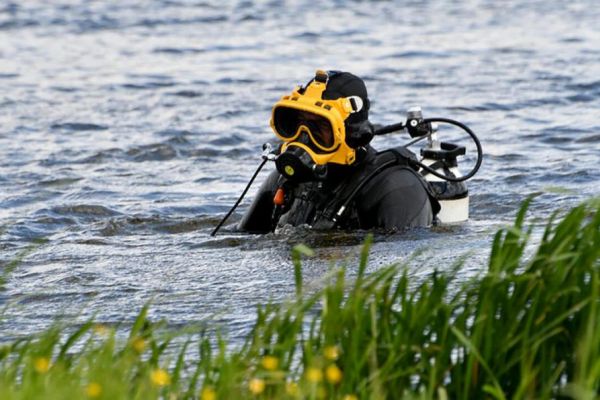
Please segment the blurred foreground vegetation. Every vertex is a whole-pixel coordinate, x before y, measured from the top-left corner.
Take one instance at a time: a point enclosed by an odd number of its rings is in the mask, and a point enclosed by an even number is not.
[[[244,345],[233,348],[225,339],[199,331],[167,332],[162,323],[149,321],[146,308],[142,309],[126,340],[118,340],[112,329],[90,321],[74,331],[57,326],[35,336],[0,346],[0,399],[155,399],[374,399],[534,399],[557,398],[596,399],[600,393],[600,202],[594,200],[573,209],[558,221],[550,220],[537,246],[523,254],[532,229],[524,227],[526,204],[520,211],[513,226],[499,231],[495,236],[486,273],[465,283],[453,282],[453,275],[460,265],[438,272],[421,282],[412,281],[402,266],[389,266],[369,275],[365,274],[370,241],[363,246],[356,279],[347,280],[344,268],[332,270],[323,288],[316,293],[303,293],[300,257],[311,249],[297,245],[292,254],[296,272],[296,297],[282,306],[270,304],[258,307],[255,324]],[[173,339],[188,341],[183,345],[173,345]]]

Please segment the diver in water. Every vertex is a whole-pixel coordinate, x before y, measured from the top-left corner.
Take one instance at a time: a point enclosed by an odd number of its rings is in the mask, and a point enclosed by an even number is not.
[[[263,183],[254,200],[239,224],[239,230],[254,233],[266,233],[286,225],[299,226],[304,225],[316,229],[381,229],[391,231],[430,226],[435,222],[440,206],[430,183],[424,179],[415,162],[416,156],[404,147],[378,152],[369,144],[376,132],[368,118],[370,104],[365,84],[359,77],[347,72],[317,71],[316,75],[305,87],[299,87],[276,103],[272,110],[271,127],[282,143],[275,160],[276,168]]]

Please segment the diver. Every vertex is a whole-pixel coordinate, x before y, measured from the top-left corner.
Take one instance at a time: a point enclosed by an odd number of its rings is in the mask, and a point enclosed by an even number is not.
[[[282,97],[273,107],[270,125],[281,143],[274,158],[276,168],[263,183],[249,208],[238,225],[239,230],[252,233],[267,233],[286,225],[310,227],[314,229],[381,229],[387,231],[397,231],[415,227],[426,227],[435,223],[440,207],[434,188],[422,175],[415,155],[404,147],[378,152],[370,144],[377,130],[369,121],[370,102],[365,84],[362,79],[348,72],[319,70],[311,81],[303,87],[298,87],[291,93]]]

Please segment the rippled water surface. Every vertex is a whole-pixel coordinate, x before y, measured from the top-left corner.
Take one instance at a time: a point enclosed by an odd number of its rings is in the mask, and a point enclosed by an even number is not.
[[[332,1],[315,8],[312,2],[188,1],[183,0],[99,2],[85,0],[0,2],[0,260],[4,268],[21,253],[28,251],[0,293],[0,307],[6,307],[0,327],[4,339],[41,329],[60,315],[78,321],[93,315],[103,322],[130,321],[145,302],[153,299],[152,315],[167,318],[174,325],[200,321],[213,315],[236,338],[250,328],[255,303],[283,299],[293,293],[293,275],[288,251],[300,241],[316,247],[316,256],[305,263],[306,281],[318,281],[334,259],[353,259],[365,234],[314,234],[303,230],[262,236],[239,235],[227,227],[214,239],[208,234],[233,203],[258,164],[261,144],[274,138],[268,126],[270,108],[280,95],[309,79],[316,68],[349,70],[365,78],[372,101],[372,122],[397,123],[411,104],[422,104],[426,116],[445,116],[465,122],[477,132],[487,153],[481,171],[469,182],[472,219],[465,224],[377,237],[370,268],[407,260],[418,248],[426,251],[410,263],[411,273],[420,277],[454,262],[459,255],[471,253],[461,273],[468,277],[484,268],[493,231],[512,220],[520,203],[529,195],[537,194],[530,216],[543,219],[556,210],[563,210],[600,193],[600,9],[595,1],[410,1]],[[405,142],[406,137],[397,135],[378,138],[373,145],[380,149]],[[231,220],[232,224],[248,206],[246,201]],[[473,163],[473,152],[463,164]]]

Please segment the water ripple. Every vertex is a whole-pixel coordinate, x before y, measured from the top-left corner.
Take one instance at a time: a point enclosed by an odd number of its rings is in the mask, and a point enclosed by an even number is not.
[[[120,214],[119,213],[105,206],[100,205],[88,204],[76,204],[72,205],[64,205],[53,207],[51,210],[51,212],[57,215],[66,216],[75,216],[79,218],[83,218],[87,217],[91,218],[108,217]]]
[[[59,130],[80,131],[91,131],[104,130],[108,129],[108,126],[91,123],[71,122],[66,122],[62,123],[55,123],[51,125],[51,129]]]
[[[102,2],[72,1],[7,1],[0,3],[0,126],[0,246],[3,262],[44,238],[49,240],[26,257],[0,294],[2,306],[22,295],[41,293],[4,314],[9,331],[28,333],[47,324],[58,314],[131,322],[138,308],[158,293],[157,313],[182,326],[221,311],[225,325],[239,333],[249,328],[255,302],[283,299],[294,291],[289,251],[299,241],[317,248],[314,258],[305,259],[305,280],[318,283],[335,258],[349,259],[347,270],[351,276],[365,232],[316,233],[298,228],[260,236],[242,235],[234,229],[259,185],[274,165],[268,163],[243,202],[215,239],[208,235],[238,197],[259,162],[262,143],[275,141],[269,126],[272,104],[298,84],[305,84],[317,68],[349,70],[365,78],[372,102],[371,116],[374,123],[401,121],[411,104],[421,105],[426,116],[444,116],[466,122],[479,136],[486,153],[481,171],[469,183],[471,218],[467,224],[389,235],[377,234],[370,269],[391,262],[407,262],[415,249],[436,249],[420,265],[408,264],[410,275],[432,274],[429,265],[443,266],[465,251],[475,255],[459,273],[465,279],[484,268],[492,233],[512,220],[523,199],[535,195],[529,214],[538,220],[600,192],[599,124],[600,90],[597,24],[600,14],[593,0],[495,3],[489,0],[470,2],[387,2],[337,1],[317,7],[305,0],[289,2],[222,2],[175,0]],[[378,148],[405,143],[409,135],[400,133],[376,139]],[[473,161],[473,149],[468,147],[469,157],[459,160],[461,167]],[[442,140],[453,136],[449,129],[439,128]]]
[[[171,55],[171,54],[175,55],[190,54],[197,54],[204,53],[206,50],[200,48],[184,47],[158,47],[160,48],[156,48],[152,51],[155,53],[162,53]]]
[[[181,90],[176,92],[168,93],[169,94],[175,96],[187,98],[194,98],[201,97],[205,95],[205,93],[203,92],[191,90]]]

